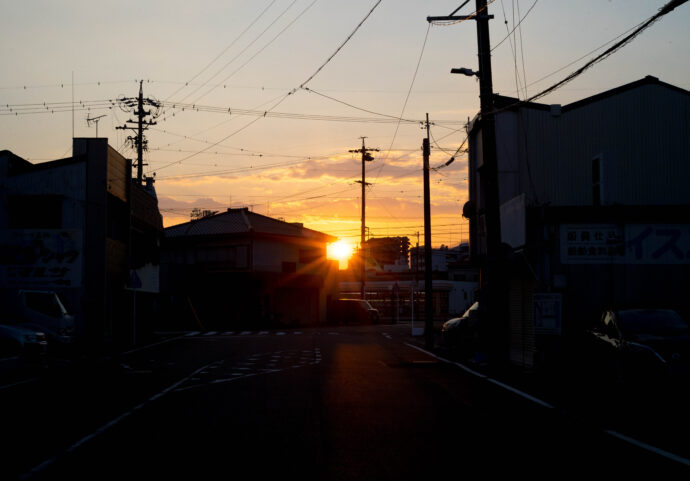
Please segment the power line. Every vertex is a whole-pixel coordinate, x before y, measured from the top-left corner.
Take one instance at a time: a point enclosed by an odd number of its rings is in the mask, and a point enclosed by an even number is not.
[[[658,13],[651,17],[632,32],[624,38],[590,61],[555,84],[533,96],[525,100],[524,103],[531,102],[552,92],[579,76],[594,65],[608,57],[627,44],[663,16],[669,13],[677,7],[687,2],[687,0],[672,0],[659,9]],[[508,108],[514,107],[510,105]]]
[[[273,106],[266,110],[264,116],[256,118],[218,141],[214,144],[198,152],[166,165],[157,170],[160,170],[182,162],[192,157],[208,150],[212,147],[221,143],[249,127],[265,116],[276,108],[291,95],[304,87],[335,57],[349,41],[378,6],[382,2],[379,0],[377,2],[352,32],[340,45],[333,54],[329,57],[317,68],[315,72],[297,87],[293,89],[280,99]]]
[[[181,87],[171,94],[170,94],[166,100],[168,100],[182,90],[202,74],[226,52],[259,20],[273,5],[277,0],[272,0],[258,16],[227,46],[212,60],[194,76],[189,80],[182,85]],[[204,84],[202,86],[208,83],[208,81]]]

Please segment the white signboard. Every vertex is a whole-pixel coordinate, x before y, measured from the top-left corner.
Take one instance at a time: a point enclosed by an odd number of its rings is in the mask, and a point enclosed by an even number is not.
[[[550,334],[561,335],[562,299],[561,294],[555,293],[533,293],[533,315],[535,332],[539,334]]]
[[[603,263],[624,264],[690,264],[690,225],[684,224],[629,224],[625,225],[605,224],[570,224],[561,226],[561,262],[565,264],[599,264]]]

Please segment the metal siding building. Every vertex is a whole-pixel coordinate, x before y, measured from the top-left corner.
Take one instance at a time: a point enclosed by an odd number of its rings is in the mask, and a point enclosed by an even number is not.
[[[502,240],[513,248],[510,263],[510,324],[512,340],[508,357],[517,364],[533,367],[550,356],[560,356],[561,345],[584,327],[605,307],[643,304],[670,307],[690,316],[690,303],[684,291],[690,271],[690,93],[650,76],[565,106],[521,102],[512,98],[495,96],[497,151]],[[481,140],[481,119],[478,115],[469,126],[469,201],[463,210],[471,225],[471,255],[478,259],[485,253],[484,196],[480,188],[482,155]],[[555,306],[558,311],[551,320],[542,314]]]
[[[528,103],[496,114],[496,122],[501,204],[523,192],[527,194],[528,204],[550,204],[554,206],[592,205],[592,160],[598,157],[602,160],[602,205],[673,205],[690,203],[690,190],[684,187],[690,180],[690,94],[649,76],[639,81],[563,107]],[[515,99],[499,98],[502,105],[515,104]]]

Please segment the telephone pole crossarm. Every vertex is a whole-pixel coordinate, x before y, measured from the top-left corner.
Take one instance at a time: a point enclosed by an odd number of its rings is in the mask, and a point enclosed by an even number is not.
[[[460,21],[472,19],[481,20],[487,20],[495,18],[493,15],[486,15],[482,14],[480,15],[446,16],[427,16],[427,22],[431,23],[439,21]]]

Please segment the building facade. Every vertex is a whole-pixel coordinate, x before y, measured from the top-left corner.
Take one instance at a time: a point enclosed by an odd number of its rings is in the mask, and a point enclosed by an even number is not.
[[[151,330],[158,289],[158,251],[162,234],[162,221],[152,184],[143,187],[133,183],[131,177],[131,162],[109,146],[106,138],[78,138],[73,140],[73,157],[34,164],[8,151],[0,152],[0,241],[4,253],[0,267],[0,285],[2,289],[33,288],[55,290],[66,301],[68,309],[76,316],[77,343],[86,350],[98,350],[130,345],[137,343],[137,334],[144,336]]]
[[[326,323],[328,297],[334,295],[336,262],[327,260],[327,244],[336,240],[332,236],[306,228],[300,224],[289,223],[251,212],[245,207],[211,215],[165,229],[164,256],[164,289],[170,314],[170,321],[181,326],[193,325],[202,329],[248,328],[278,326],[315,325]]]
[[[501,235],[510,271],[509,302],[510,360],[532,367],[557,351],[591,325],[604,308],[630,306],[670,307],[690,316],[690,306],[682,286],[690,274],[690,145],[690,92],[648,77],[568,105],[545,105],[496,96],[496,131]],[[481,138],[482,120],[479,115],[470,125],[469,183],[471,196],[463,212],[470,221],[472,258],[482,258],[486,251],[484,200],[481,184],[482,151]]]

